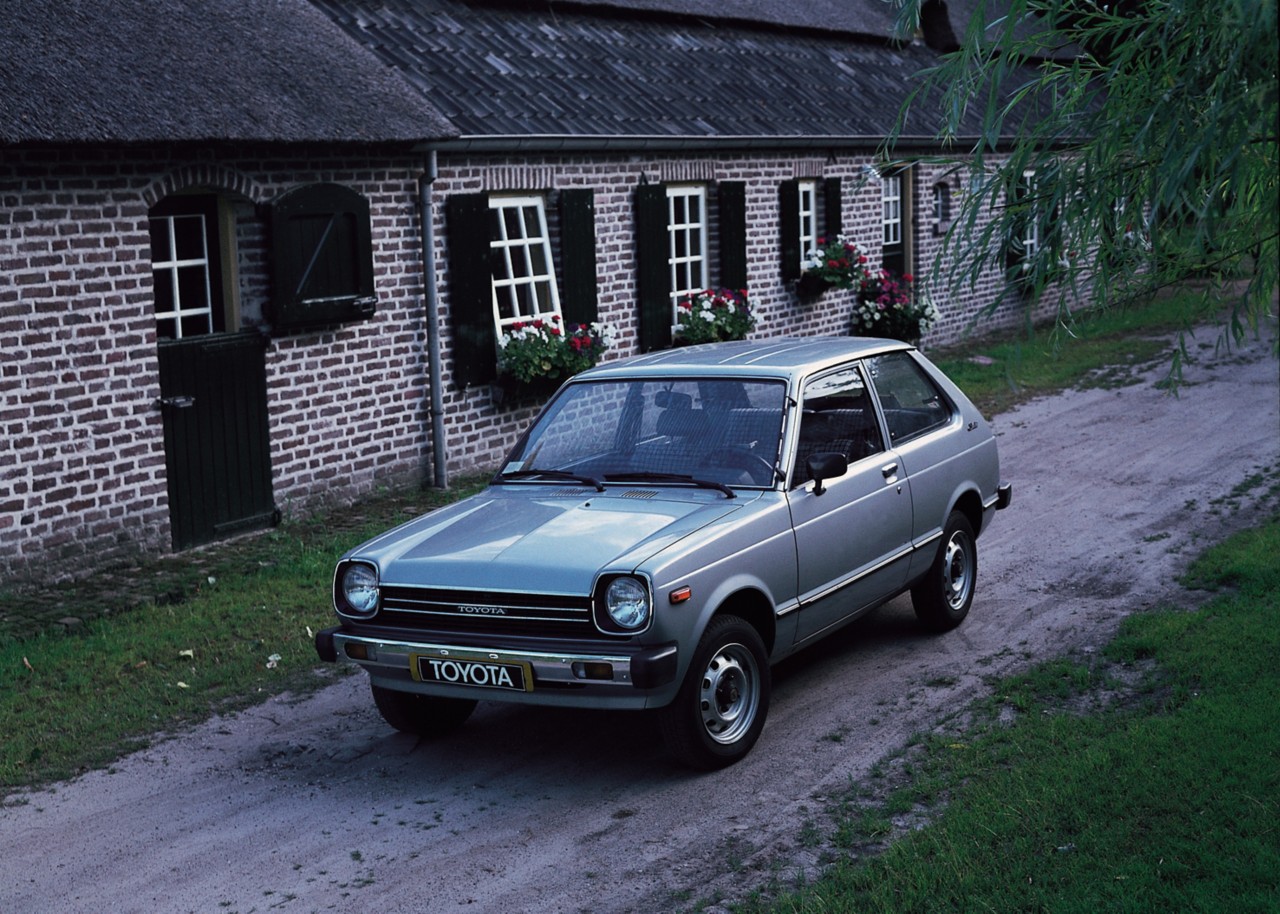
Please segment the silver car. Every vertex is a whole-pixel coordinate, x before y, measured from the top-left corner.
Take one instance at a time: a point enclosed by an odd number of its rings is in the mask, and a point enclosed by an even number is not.
[[[712,769],[740,760],[758,739],[770,707],[770,666],[908,589],[920,623],[936,632],[955,628],[970,611],[977,575],[976,539],[1012,494],[1000,480],[996,441],[978,409],[933,365],[909,345],[875,338],[771,340],[678,348],[595,367],[564,384],[520,440],[484,492],[409,522],[350,551],[336,565],[332,596],[341,624],[316,636],[322,659],[354,661],[368,670],[375,704],[391,727],[430,736],[458,727],[482,699],[531,704],[655,711],[672,755],[697,768]]]

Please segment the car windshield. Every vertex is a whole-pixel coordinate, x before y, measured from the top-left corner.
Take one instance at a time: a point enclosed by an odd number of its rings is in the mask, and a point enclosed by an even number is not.
[[[768,487],[776,481],[786,389],[781,380],[705,379],[617,380],[579,382],[564,388],[510,455],[499,478],[528,480],[577,478],[583,481],[710,484],[718,488],[728,486]]]

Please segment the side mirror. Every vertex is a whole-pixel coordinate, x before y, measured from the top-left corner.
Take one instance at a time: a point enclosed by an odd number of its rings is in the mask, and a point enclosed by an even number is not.
[[[806,467],[810,476],[815,482],[814,495],[822,495],[826,490],[823,484],[824,480],[836,478],[845,474],[848,468],[848,460],[845,454],[835,452],[820,452],[812,456],[807,460]]]

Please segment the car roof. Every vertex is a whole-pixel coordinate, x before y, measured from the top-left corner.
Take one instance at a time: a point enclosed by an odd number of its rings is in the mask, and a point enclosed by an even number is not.
[[[583,379],[601,380],[643,376],[669,376],[675,374],[698,376],[752,376],[790,378],[863,357],[913,348],[907,344],[894,340],[864,337],[815,337],[811,338],[780,338],[682,346],[602,364],[579,375]]]

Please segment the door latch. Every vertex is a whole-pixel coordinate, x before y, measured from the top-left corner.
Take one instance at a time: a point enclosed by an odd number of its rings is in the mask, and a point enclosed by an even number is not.
[[[158,407],[170,407],[184,409],[192,407],[195,401],[194,397],[187,395],[178,395],[180,396],[166,397],[158,399],[155,404]]]

